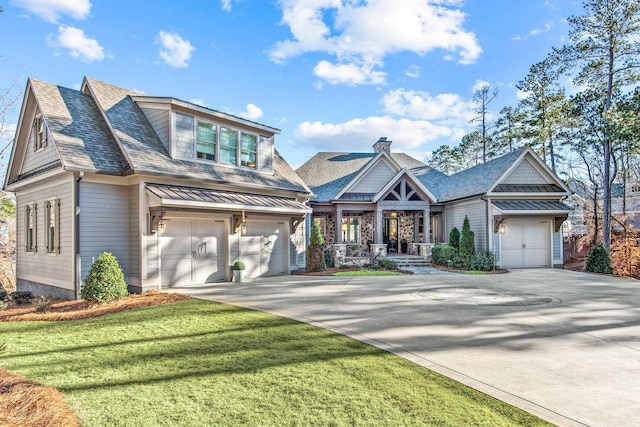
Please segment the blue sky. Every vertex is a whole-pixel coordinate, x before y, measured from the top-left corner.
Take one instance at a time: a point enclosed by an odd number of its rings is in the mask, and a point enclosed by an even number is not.
[[[295,168],[319,151],[369,151],[380,135],[393,140],[392,150],[408,153],[421,160],[441,144],[455,145],[471,128],[473,88],[484,81],[499,89],[499,95],[490,108],[495,111],[518,102],[517,82],[524,78],[531,64],[544,59],[552,46],[561,47],[568,33],[567,17],[583,12],[580,0],[251,0],[169,1],[165,0],[0,0],[4,11],[0,16],[0,93],[19,75],[22,90],[28,77],[78,89],[84,75],[151,95],[176,97],[278,128],[283,132],[276,139],[276,147]],[[16,110],[9,117],[9,133],[20,112]]]

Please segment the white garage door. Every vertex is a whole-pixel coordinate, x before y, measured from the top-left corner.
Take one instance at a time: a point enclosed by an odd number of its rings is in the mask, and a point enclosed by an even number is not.
[[[245,274],[248,278],[255,277],[273,275],[284,274],[286,270],[285,259],[285,243],[286,235],[285,222],[262,221],[255,220],[251,221],[247,221],[247,234],[240,237],[240,258],[246,265],[246,270]]]
[[[505,232],[501,237],[501,266],[508,268],[523,268],[550,267],[550,220],[533,220],[517,219],[513,220],[509,219],[505,223]]]
[[[160,237],[161,257],[161,279],[163,285],[184,285],[206,283],[225,279],[225,267],[223,246],[224,230],[224,221],[177,219],[173,218],[165,221],[165,237]]]

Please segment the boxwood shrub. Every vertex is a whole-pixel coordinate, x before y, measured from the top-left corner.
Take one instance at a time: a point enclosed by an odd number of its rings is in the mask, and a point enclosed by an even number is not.
[[[458,251],[455,247],[447,245],[437,245],[432,248],[432,264],[438,265],[449,266],[455,257],[458,253]]]
[[[116,299],[124,297],[128,295],[127,287],[122,270],[115,256],[108,252],[104,252],[98,258],[90,267],[89,272],[81,288],[81,294],[82,298],[88,301],[97,301],[103,303]]]

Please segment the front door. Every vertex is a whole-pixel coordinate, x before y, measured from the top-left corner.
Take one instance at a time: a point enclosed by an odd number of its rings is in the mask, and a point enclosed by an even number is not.
[[[383,243],[388,245],[386,250],[390,253],[397,252],[398,246],[397,247],[398,219],[396,218],[384,218],[383,221]]]

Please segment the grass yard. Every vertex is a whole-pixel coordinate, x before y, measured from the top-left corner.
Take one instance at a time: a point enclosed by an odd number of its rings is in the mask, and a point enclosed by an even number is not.
[[[381,350],[319,328],[266,314],[232,306],[191,299],[166,305],[137,309],[90,319],[60,322],[0,322],[1,339],[8,347],[0,356],[0,366],[44,384],[54,386],[63,393],[83,426],[401,426],[438,425],[463,426],[548,425],[540,419]]]
[[[363,269],[365,270],[349,271],[339,272],[333,273],[333,276],[388,276],[405,275],[405,273],[395,271],[381,270],[369,270]]]

